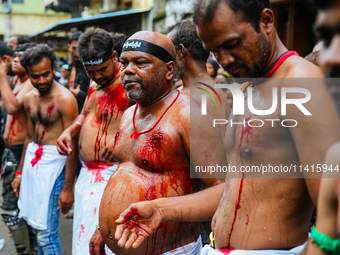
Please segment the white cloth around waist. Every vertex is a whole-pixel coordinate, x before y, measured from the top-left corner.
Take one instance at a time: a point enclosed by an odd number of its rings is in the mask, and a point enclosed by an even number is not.
[[[98,216],[100,203],[106,186],[111,176],[116,170],[118,166],[117,164],[113,165],[104,163],[86,163],[82,162],[82,167],[78,178],[75,187],[74,217],[73,222],[72,255],[80,255],[89,254],[89,242],[94,232],[99,221]],[[106,246],[106,255],[113,254]]]
[[[32,142],[28,144],[28,145],[26,150],[20,187],[20,194],[18,204],[20,210],[19,217],[25,219],[29,225],[36,229],[41,230],[47,229],[47,220],[50,195],[56,180],[61,173],[65,165],[67,157],[59,154],[55,145],[38,145]]]
[[[307,243],[308,242],[296,247],[289,250],[277,250],[273,249],[259,250],[237,250],[239,249],[231,250],[218,250],[214,249],[209,245],[205,245],[202,250],[201,255],[221,255],[225,254],[232,255],[264,255],[268,254],[275,255],[298,255],[302,254],[303,251]]]

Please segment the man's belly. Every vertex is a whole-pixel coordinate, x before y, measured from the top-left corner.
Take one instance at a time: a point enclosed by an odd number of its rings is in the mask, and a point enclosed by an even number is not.
[[[113,120],[107,125],[100,125],[95,122],[91,122],[90,120],[83,123],[79,138],[79,154],[82,161],[87,162],[101,162],[108,163],[102,159],[102,155],[107,144],[114,139],[119,126],[119,122]]]
[[[120,164],[114,175],[112,175],[107,185],[102,198],[99,213],[99,221],[101,232],[106,243],[111,250],[117,254],[146,254],[159,254],[187,244],[196,240],[199,234],[199,225],[195,223],[167,222],[162,223],[158,229],[147,239],[143,243],[138,249],[132,249],[126,250],[118,247],[117,242],[114,238],[116,227],[115,221],[124,210],[128,208],[131,204],[139,201],[152,200],[158,198],[172,196],[184,195],[184,191],[188,188],[181,185],[189,185],[188,181],[179,181],[175,184],[171,182],[171,178],[167,173],[163,174],[149,172],[137,167],[131,163]]]
[[[229,179],[221,199],[220,205],[214,216],[212,226],[215,236],[215,240],[216,248],[256,250],[254,249],[269,249],[293,247],[303,244],[307,240],[308,236],[309,225],[312,213],[314,207],[304,188],[303,179],[240,179]]]

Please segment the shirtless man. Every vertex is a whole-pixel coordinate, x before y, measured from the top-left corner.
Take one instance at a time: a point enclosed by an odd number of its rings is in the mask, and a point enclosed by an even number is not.
[[[26,136],[26,114],[23,107],[25,95],[33,88],[25,69],[20,63],[20,57],[26,49],[33,47],[34,45],[28,43],[19,45],[14,53],[14,60],[11,68],[16,76],[14,89],[13,92],[7,79],[8,67],[4,61],[0,60],[0,89],[4,104],[7,110],[7,117],[4,135],[4,139],[7,147],[4,151],[2,171],[3,170],[2,176],[4,184],[3,191],[4,200],[1,207],[1,214],[13,237],[18,254],[33,254],[36,241],[31,230],[23,219],[19,219],[18,214],[17,197],[11,186],[11,183],[15,177],[15,173],[19,165],[21,158],[23,146]]]
[[[181,93],[196,100],[200,106],[201,100],[201,95],[207,93],[197,88],[202,88],[207,89],[207,86],[202,84],[207,84],[214,87],[215,83],[213,79],[211,79],[206,67],[206,62],[209,56],[210,52],[204,49],[201,40],[198,38],[195,24],[189,20],[185,20],[175,24],[168,29],[168,37],[174,44],[176,51],[176,67],[175,78],[179,78],[182,79],[184,85]],[[219,105],[215,105],[212,99],[208,96],[207,105],[208,105],[207,110],[215,119],[229,119],[230,109],[225,96],[221,89],[215,89],[220,97],[222,103],[222,107]],[[224,139],[226,129],[226,125],[219,125],[221,133],[222,139]]]
[[[73,255],[78,254],[88,254],[89,250],[88,245],[91,237],[95,230],[98,223],[98,214],[100,201],[106,185],[110,177],[117,168],[117,163],[109,163],[101,157],[106,145],[113,143],[117,132],[122,115],[127,108],[132,105],[132,101],[128,99],[120,80],[121,65],[118,61],[117,54],[113,47],[113,42],[109,33],[102,29],[86,31],[79,39],[78,44],[79,57],[83,64],[90,79],[94,81],[90,86],[87,99],[81,112],[70,127],[64,131],[58,140],[59,152],[65,155],[69,155],[69,148],[72,140],[76,140],[79,135],[79,151],[81,160],[83,165],[75,187],[75,199],[73,231]]]
[[[340,200],[340,183],[339,172],[335,172],[331,175],[327,172],[321,182],[317,210],[317,218],[316,227],[312,232],[307,251],[307,255],[315,255],[340,254],[339,232],[340,228],[340,212],[339,208]],[[337,29],[340,24],[340,1],[336,0],[330,1],[314,1],[319,10],[315,28],[316,36],[323,42],[323,46],[320,52],[318,63],[326,75],[326,80],[329,84],[329,88],[338,107],[338,113],[340,110],[340,92],[339,88],[340,68],[340,53],[339,32]],[[326,165],[340,166],[339,155],[340,147],[340,143],[338,142],[328,150],[325,161]],[[323,243],[323,236],[327,236],[330,240],[329,243],[338,244],[333,246]],[[327,79],[329,78],[338,78],[336,79]]]
[[[126,41],[121,55],[122,71],[121,77],[124,88],[130,98],[138,103],[126,111],[122,118],[120,128],[116,136],[112,154],[110,148],[104,156],[107,160],[112,157],[119,162],[119,167],[108,183],[101,202],[99,213],[99,221],[100,231],[106,243],[115,254],[197,254],[201,248],[198,223],[163,222],[147,240],[138,249],[126,250],[132,243],[117,242],[114,235],[117,227],[115,221],[119,216],[131,203],[165,197],[186,195],[200,189],[202,182],[198,179],[190,179],[190,144],[188,131],[190,123],[190,102],[187,96],[179,95],[179,91],[173,89],[173,76],[175,69],[175,50],[171,41],[163,35],[152,32],[137,32]],[[211,137],[204,139],[220,139],[220,164],[226,164],[225,154],[219,132],[212,132]],[[204,186],[208,187],[219,181],[212,179],[203,179]],[[208,157],[212,156],[207,148],[202,148],[202,152]],[[128,234],[128,230],[122,234],[123,240]],[[203,126],[197,126],[197,130],[201,130]],[[209,199],[205,206],[211,205]],[[136,237],[136,234],[132,233],[131,238]],[[199,164],[203,165],[203,158]],[[132,232],[134,225],[130,225]],[[129,219],[126,226],[130,223]]]
[[[262,255],[266,249],[273,249],[268,252],[275,255],[275,249],[290,249],[296,246],[295,253],[301,253],[308,238],[309,224],[317,199],[319,180],[313,179],[259,179],[244,178],[227,178],[222,196],[210,197],[210,201],[215,199],[215,205],[210,207],[210,217],[214,216],[212,222],[212,228],[215,234],[215,249],[205,247],[203,254],[246,254],[248,250],[259,250]],[[205,48],[215,53],[220,64],[234,77],[245,78],[263,77],[267,72],[271,73],[271,78],[313,78],[322,77],[321,69],[291,52],[284,54],[287,50],[281,42],[274,28],[274,17],[268,0],[220,1],[201,0],[194,7],[194,21],[197,26],[198,35],[201,39]],[[318,122],[312,121],[295,109],[287,112],[286,118],[298,120],[299,126],[288,130],[279,125],[273,127],[269,125],[255,129],[245,128],[241,125],[228,126],[226,136],[226,146],[229,164],[237,167],[266,164],[277,165],[299,165],[314,164],[323,162],[326,151],[339,136],[339,121],[326,88],[322,86],[309,86],[308,91],[323,98],[321,106],[313,100],[305,106],[314,109],[313,116]],[[161,221],[197,219],[199,214],[209,216],[208,211],[200,211],[203,196],[208,196],[205,190],[190,197],[181,197],[134,204],[122,214],[117,223],[123,223],[126,215],[138,218],[136,222],[144,221],[145,216]],[[252,88],[257,97],[253,102],[255,109],[268,109],[267,105],[272,101],[271,93],[264,93],[272,90],[272,84],[264,82]],[[274,73],[268,70],[277,59],[282,61]],[[239,117],[239,122],[251,116],[248,110],[245,115]],[[278,109],[270,118],[281,119]],[[134,244],[136,248],[144,237],[140,235]],[[157,225],[154,221],[151,227],[143,226],[148,232]],[[117,231],[116,238],[120,237],[122,231]],[[256,116],[263,120],[269,116]],[[333,123],[324,127],[322,123]],[[237,116],[230,116],[234,121]],[[126,239],[119,241],[124,244]],[[284,253],[291,254],[292,250]]]
[[[62,251],[58,235],[59,229],[59,218],[58,197],[61,197],[60,201],[64,201],[63,197],[67,197],[72,190],[73,183],[64,182],[65,176],[75,174],[72,172],[77,163],[77,156],[66,157],[59,155],[55,144],[57,139],[65,128],[71,124],[77,115],[78,111],[76,101],[74,97],[65,87],[53,80],[53,76],[55,69],[54,64],[56,60],[55,54],[51,48],[45,44],[39,44],[23,54],[20,60],[21,64],[26,70],[31,82],[35,88],[27,94],[24,99],[24,108],[27,115],[27,125],[26,123],[27,134],[24,145],[24,151],[18,171],[18,175],[22,171],[22,177],[15,178],[12,184],[13,190],[18,190],[20,184],[20,193],[18,202],[20,211],[19,217],[23,217],[29,225],[36,229],[38,242],[38,254],[62,254]],[[62,203],[60,206],[69,209],[71,205]],[[63,171],[66,162],[66,173]],[[72,147],[76,147],[75,143]]]

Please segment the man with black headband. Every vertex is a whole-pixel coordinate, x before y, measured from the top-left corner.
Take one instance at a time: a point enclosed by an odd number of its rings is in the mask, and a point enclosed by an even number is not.
[[[74,210],[72,255],[81,255],[89,253],[88,245],[91,237],[95,230],[98,223],[98,218],[99,204],[105,187],[110,177],[117,168],[117,163],[108,163],[101,156],[106,145],[113,143],[117,132],[122,115],[127,108],[132,105],[132,101],[128,99],[120,80],[121,65],[118,61],[117,54],[113,47],[113,42],[109,33],[102,29],[95,29],[86,32],[80,36],[77,46],[80,60],[83,64],[89,77],[93,81],[89,89],[87,98],[80,114],[69,128],[65,130],[58,140],[59,152],[64,155],[71,155],[70,147],[71,141],[79,139],[79,153],[82,163],[82,167],[75,188],[75,203]]]
[[[113,147],[109,147],[103,156],[109,160],[115,160],[120,163],[114,175],[110,178],[101,201],[99,213],[99,224],[100,232],[106,243],[115,254],[199,254],[201,247],[199,224],[189,221],[184,223],[174,222],[165,222],[153,229],[155,233],[148,236],[149,229],[143,229],[143,222],[138,222],[134,227],[133,214],[121,216],[128,221],[121,220],[119,225],[116,221],[120,214],[132,204],[141,201],[167,197],[180,196],[192,193],[198,190],[203,186],[208,187],[217,183],[221,180],[209,179],[190,179],[190,116],[190,101],[187,96],[182,96],[179,91],[173,89],[173,80],[175,69],[175,50],[171,41],[166,37],[158,33],[144,31],[138,32],[130,37],[124,45],[120,59],[122,64],[122,83],[128,97],[137,102],[135,106],[130,107],[124,114]],[[142,232],[144,242],[138,249],[130,249],[139,231]],[[225,165],[226,161],[221,139],[220,140],[220,163]],[[215,157],[205,147],[201,146],[201,151],[208,157]],[[205,165],[202,157],[200,162],[191,162],[193,165],[198,164]],[[212,132],[211,136],[205,138],[210,139],[215,139],[216,132]],[[203,130],[204,126],[198,125],[197,130]]]
[[[280,90],[296,86],[308,90],[311,94],[311,100],[303,105],[312,112],[313,119],[307,116],[294,106],[288,107],[287,113],[281,114],[281,108],[269,115],[253,114],[247,101],[241,105],[247,107],[243,114],[233,114],[231,120],[235,123],[242,123],[231,126],[228,122],[225,143],[229,164],[239,171],[231,178],[227,178],[224,191],[218,196],[209,196],[210,201],[214,206],[209,207],[210,212],[201,209],[207,191],[202,191],[196,200],[189,201],[182,197],[167,199],[158,199],[152,202],[138,204],[138,212],[133,213],[140,223],[149,218],[155,219],[151,226],[155,229],[155,221],[174,220],[188,221],[210,215],[212,219],[212,243],[216,248],[204,247],[204,254],[252,254],[253,250],[260,254],[301,254],[308,239],[310,220],[317,201],[319,179],[306,178],[307,171],[300,172],[299,178],[275,178],[279,176],[296,177],[273,172],[274,178],[267,178],[267,174],[260,178],[249,178],[241,169],[264,166],[288,166],[293,165],[306,167],[323,163],[326,152],[333,142],[340,139],[339,132],[340,123],[325,86],[321,84],[302,82],[290,84],[288,80],[264,80],[249,87],[252,82],[262,78],[322,78],[323,74],[319,68],[286,49],[280,40],[274,28],[274,16],[268,0],[198,0],[194,9],[194,21],[197,26],[197,32],[205,48],[213,52],[222,66],[234,77],[248,79],[243,88],[245,98],[252,91],[253,98],[252,102],[254,109],[268,110],[273,102],[272,92],[275,87]],[[255,127],[247,121],[251,119],[257,121],[269,119],[293,119],[298,123],[296,127],[287,128],[281,125],[267,125]],[[316,95],[323,100],[318,102]],[[136,241],[134,246],[138,246],[140,242]]]
[[[20,63],[20,58],[24,51],[35,45],[27,42],[16,47],[13,63],[11,68],[16,75],[14,89],[12,90],[6,76],[8,68],[4,61],[0,60],[0,89],[4,104],[7,111],[7,117],[4,135],[4,139],[7,147],[4,151],[3,159],[2,176],[4,184],[3,191],[3,196],[4,200],[1,207],[1,214],[4,220],[11,232],[18,254],[33,254],[36,243],[35,235],[32,233],[31,228],[27,225],[26,221],[18,217],[17,195],[13,190],[11,186],[13,179],[19,177],[15,173],[20,163],[23,146],[27,134],[26,127],[26,116],[24,108],[24,98],[27,93],[33,89],[33,87],[29,79],[25,69]]]

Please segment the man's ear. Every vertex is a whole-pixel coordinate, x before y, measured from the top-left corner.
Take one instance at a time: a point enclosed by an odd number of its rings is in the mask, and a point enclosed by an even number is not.
[[[178,48],[179,53],[178,54],[180,58],[184,58],[186,54],[186,49],[184,45],[182,44],[180,44]]]
[[[170,61],[172,62],[169,62],[165,64],[166,70],[166,77],[165,75],[166,80],[172,80],[174,76],[174,71],[175,73],[176,66],[174,61]]]
[[[265,8],[262,12],[260,19],[259,26],[260,24],[260,29],[267,35],[274,31],[275,27],[274,28],[275,19],[274,15],[271,9]]]
[[[118,55],[117,51],[114,51],[112,54],[112,58],[114,62],[119,62]]]
[[[53,74],[55,74],[56,69],[55,64],[52,69]]]

